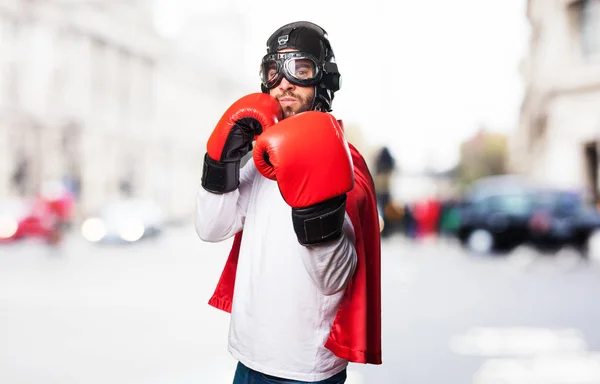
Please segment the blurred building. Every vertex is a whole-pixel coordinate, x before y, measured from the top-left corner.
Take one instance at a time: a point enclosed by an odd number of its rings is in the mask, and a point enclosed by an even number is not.
[[[364,129],[361,125],[354,123],[345,123],[341,119],[345,134],[346,140],[354,146],[361,154],[364,158],[369,170],[373,173],[375,169],[376,158],[381,146],[373,144],[365,134]]]
[[[205,142],[224,104],[214,91],[224,88],[220,75],[201,63],[189,60],[177,45],[159,36],[154,30],[152,1],[139,0],[111,1],[97,0],[0,0],[0,149],[0,197],[32,195],[45,180],[64,180],[78,195],[81,214],[91,213],[108,201],[126,197],[150,198],[157,200],[171,219],[189,215],[195,203],[194,196],[200,181]]]
[[[562,187],[585,188],[594,200],[598,200],[598,146],[600,135],[600,0],[529,0],[527,10],[531,26],[531,40],[528,56],[523,63],[522,70],[526,86],[526,92],[522,105],[519,129],[511,143],[511,165],[513,170],[525,173],[538,180]]]

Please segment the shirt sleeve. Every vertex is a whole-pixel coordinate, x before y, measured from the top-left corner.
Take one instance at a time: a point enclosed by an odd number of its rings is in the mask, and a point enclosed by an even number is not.
[[[343,230],[344,232],[340,239],[334,242],[323,245],[304,247],[302,254],[302,260],[306,270],[317,287],[324,295],[332,295],[345,289],[352,277],[356,268],[357,258],[355,247],[355,235],[352,223],[346,212]]]
[[[222,194],[211,193],[200,186],[198,190],[196,201],[196,209],[195,226],[198,236],[203,240],[207,242],[219,242],[228,239],[244,228],[244,223],[253,182],[257,172],[254,162],[250,159],[240,171],[240,186],[234,191]]]

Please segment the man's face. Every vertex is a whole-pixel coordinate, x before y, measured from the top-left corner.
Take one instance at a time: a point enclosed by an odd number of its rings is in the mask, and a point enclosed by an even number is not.
[[[315,94],[315,90],[314,86],[299,86],[291,83],[284,77],[278,85],[269,91],[270,95],[276,98],[279,102],[282,108],[284,119],[295,114],[311,110]],[[280,51],[283,52],[296,51],[293,49],[285,49]]]

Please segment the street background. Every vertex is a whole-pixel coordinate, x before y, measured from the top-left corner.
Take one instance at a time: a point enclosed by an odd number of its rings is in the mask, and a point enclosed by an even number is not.
[[[230,384],[236,363],[226,350],[228,315],[206,304],[215,286],[227,253],[229,242],[214,244],[200,242],[191,226],[169,230],[162,239],[125,247],[96,247],[73,234],[58,250],[33,241],[0,248],[0,382],[5,383],[186,383]],[[468,254],[453,244],[430,241],[416,243],[400,235],[384,240],[382,259],[383,366],[350,365],[349,384],[388,383],[426,383],[529,384],[534,383],[587,384],[600,382],[600,301],[595,298],[600,285],[600,263],[583,261],[566,250],[558,255],[541,255],[527,249],[520,249],[505,257],[491,258]]]
[[[229,316],[207,305],[220,275],[232,240],[217,244],[202,243],[194,231],[195,197],[200,184],[206,141],[223,112],[239,97],[260,90],[258,70],[268,36],[285,23],[301,20],[313,21],[327,30],[343,80],[331,112],[344,122],[345,136],[364,155],[374,179],[382,226],[383,366],[350,365],[348,384],[600,384],[600,0],[438,0],[425,2],[374,0],[359,6],[343,0],[292,2],[227,0],[209,3],[185,0],[0,0],[0,384],[187,383],[230,384],[236,363],[226,350]]]

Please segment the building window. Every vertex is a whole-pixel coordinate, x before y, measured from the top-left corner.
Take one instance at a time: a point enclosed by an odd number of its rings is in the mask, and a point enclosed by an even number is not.
[[[91,70],[91,81],[92,103],[100,113],[105,113],[106,109],[107,67],[106,63],[108,54],[108,50],[107,43],[99,39],[92,38],[91,61],[92,65]]]
[[[17,63],[13,61],[8,68],[7,75],[7,84],[6,88],[8,105],[12,104],[14,106],[19,106],[20,102],[19,85],[19,68]]]
[[[582,0],[579,4],[580,10],[583,51],[586,57],[600,57],[600,0]]]
[[[119,66],[118,89],[118,93],[116,96],[116,100],[118,100],[121,116],[124,119],[129,118],[131,109],[132,99],[131,91],[132,75],[132,61],[133,55],[129,52],[125,50],[119,50]]]
[[[0,61],[0,105],[7,106],[14,106],[19,104],[19,98],[18,89],[19,83],[18,74],[19,76],[17,57],[16,53],[17,49],[18,25],[16,21],[12,19],[4,18],[4,15],[0,14],[0,46],[2,46],[2,58]]]

